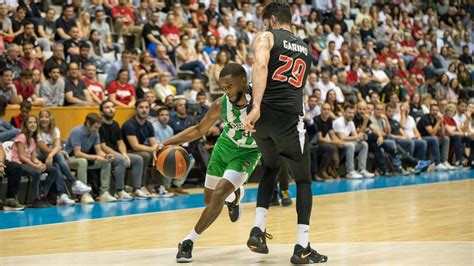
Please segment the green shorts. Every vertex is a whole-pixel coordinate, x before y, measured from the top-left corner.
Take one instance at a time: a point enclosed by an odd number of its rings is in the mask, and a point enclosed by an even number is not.
[[[237,187],[243,184],[253,171],[260,157],[260,153],[258,148],[247,148],[239,147],[224,135],[222,135],[218,140],[214,148],[208,165],[205,186],[214,190],[216,183],[216,179],[225,178],[227,179]]]

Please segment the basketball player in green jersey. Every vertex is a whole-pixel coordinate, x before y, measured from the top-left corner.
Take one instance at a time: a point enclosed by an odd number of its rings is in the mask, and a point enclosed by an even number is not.
[[[191,141],[201,137],[221,118],[225,124],[224,130],[215,145],[209,162],[206,176],[204,193],[206,206],[193,230],[183,240],[178,246],[178,252],[176,258],[176,262],[191,262],[193,245],[199,235],[205,231],[215,220],[221,212],[224,204],[228,205],[231,222],[237,221],[240,215],[240,207],[239,202],[243,191],[241,187],[253,170],[259,158],[260,154],[254,139],[244,131],[243,124],[247,115],[246,109],[251,97],[248,93],[248,89],[245,69],[239,64],[231,63],[224,67],[219,76],[219,81],[225,94],[213,102],[205,116],[199,124],[191,127],[163,142],[163,145],[175,145]],[[236,199],[232,202],[225,201],[233,192]]]

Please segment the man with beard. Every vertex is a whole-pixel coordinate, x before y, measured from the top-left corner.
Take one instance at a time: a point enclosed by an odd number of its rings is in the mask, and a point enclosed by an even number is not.
[[[163,145],[159,145],[155,135],[152,123],[147,120],[150,112],[150,104],[147,100],[142,98],[137,100],[135,104],[136,114],[122,125],[122,134],[124,142],[129,153],[127,154],[135,154],[141,157],[143,161],[143,173],[146,173],[148,166],[152,164],[153,158],[156,158],[156,152],[160,150]],[[144,186],[141,190],[146,194],[151,194]],[[146,179],[141,181],[146,184]],[[152,171],[157,171],[153,169]]]
[[[226,94],[215,100],[207,113],[200,123],[189,128],[163,142],[164,145],[176,145],[195,140],[203,136],[216,122],[220,118],[224,121],[225,127],[215,146],[208,165],[204,191],[206,207],[196,225],[178,246],[178,252],[176,258],[177,262],[191,262],[193,245],[197,239],[214,221],[219,215],[224,205],[228,205],[230,221],[235,222],[240,218],[240,200],[243,195],[243,184],[252,172],[260,156],[255,140],[244,131],[243,124],[247,116],[247,107],[251,97],[247,93],[248,89],[245,69],[239,64],[231,63],[224,67],[219,76],[220,85]]]
[[[115,115],[115,105],[111,100],[106,100],[100,104],[100,110],[103,122],[99,130],[101,146],[104,151],[109,154],[113,154],[113,158],[112,165],[116,182],[116,192],[115,197],[118,200],[131,200],[132,196],[127,193],[124,189],[124,185],[126,168],[131,168],[131,172],[133,189],[133,196],[138,199],[145,199],[150,197],[140,189],[142,184],[143,174],[143,158],[136,154],[127,153],[120,128],[117,122],[113,119]]]

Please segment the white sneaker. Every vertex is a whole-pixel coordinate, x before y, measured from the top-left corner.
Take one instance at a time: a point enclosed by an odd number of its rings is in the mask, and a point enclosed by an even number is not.
[[[73,185],[72,188],[72,193],[77,195],[81,195],[85,193],[87,193],[91,191],[91,187],[90,187],[86,185],[82,182],[80,180],[76,180]]]
[[[134,198],[125,191],[123,190],[115,194],[115,198],[119,201],[129,201],[134,200],[132,199]]]
[[[346,175],[346,178],[351,179],[359,179],[364,177],[356,171],[351,171],[350,173]]]
[[[368,171],[364,169],[365,170],[360,171],[360,174],[365,177],[370,177],[368,178],[373,177],[374,177],[374,174],[369,172]]]
[[[164,186],[160,185],[161,186],[157,189],[157,193],[160,198],[168,198],[176,196],[176,194],[169,192],[168,192]]]
[[[106,192],[102,193],[99,198],[100,202],[113,202],[117,201],[117,199],[111,195],[110,194],[107,190]]]
[[[454,170],[457,168],[453,166],[448,162],[447,161],[443,163],[442,163],[444,167],[448,169],[449,170]]]
[[[141,189],[136,189],[134,193],[133,191],[133,196],[137,199],[149,199],[151,198],[150,195],[145,194]]]
[[[75,201],[71,199],[70,199],[68,195],[64,193],[65,194],[63,194],[58,198],[57,203],[60,205],[74,205],[75,203]]]
[[[444,171],[449,170],[443,163],[439,163],[441,164],[436,165],[434,170],[437,171]]]
[[[95,202],[91,195],[89,194],[91,193],[86,193],[82,195],[81,199],[81,203],[84,204],[91,204]]]

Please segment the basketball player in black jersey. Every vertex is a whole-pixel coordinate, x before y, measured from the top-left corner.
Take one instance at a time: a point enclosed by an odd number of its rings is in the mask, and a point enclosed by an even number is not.
[[[267,254],[266,238],[272,238],[265,230],[265,220],[271,199],[276,178],[282,160],[287,160],[296,182],[297,190],[297,199],[296,204],[298,219],[297,225],[298,229],[297,243],[294,248],[294,253],[290,261],[295,264],[306,264],[326,262],[327,256],[322,255],[312,249],[308,241],[310,219],[312,204],[312,196],[309,151],[303,121],[303,90],[311,65],[311,56],[309,47],[291,32],[291,13],[288,1],[275,0],[264,7],[263,18],[267,31],[256,34],[253,44],[255,59],[253,70],[253,89],[252,108],[244,124],[246,130],[252,133],[263,157],[264,171],[258,190],[256,214],[254,227],[251,231],[247,246],[254,252]]]

